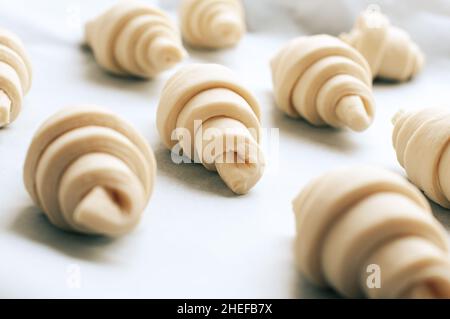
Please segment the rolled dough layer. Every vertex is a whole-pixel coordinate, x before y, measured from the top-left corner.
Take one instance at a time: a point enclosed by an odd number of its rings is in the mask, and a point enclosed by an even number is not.
[[[279,108],[288,115],[295,118],[302,117],[310,123],[317,126],[348,127],[355,131],[363,131],[371,125],[375,112],[372,91],[372,80],[369,67],[363,56],[354,49],[337,38],[326,35],[313,36],[296,38],[283,47],[271,61],[273,84],[276,103]]]
[[[119,2],[107,11],[86,25],[86,41],[93,51],[98,64],[111,73],[124,76],[135,76],[145,78],[153,78],[161,72],[171,68],[182,60],[186,55],[177,26],[172,22],[167,14],[159,9],[135,0],[130,0]]]
[[[67,108],[49,118],[35,134],[28,151],[24,168],[24,182],[28,192],[35,202],[45,213],[54,225],[65,230],[83,233],[117,236],[128,232],[138,223],[151,195],[156,175],[156,163],[152,150],[142,136],[129,124],[115,115],[99,107],[86,106]]]
[[[424,55],[416,43],[413,42],[408,34],[403,30],[390,24],[388,18],[379,11],[368,9],[359,16],[352,31],[346,34],[340,35],[341,39],[356,48],[367,60],[370,66],[373,76],[386,79],[398,81],[405,81],[415,76],[422,70],[425,60]]]
[[[6,126],[14,121],[18,116],[22,108],[23,98],[28,92],[31,86],[32,78],[32,69],[30,60],[26,53],[22,42],[18,36],[7,30],[0,28],[0,128]]]
[[[175,146],[180,146],[184,155],[193,160],[198,160],[209,170],[217,171],[226,184],[237,194],[247,193],[261,178],[264,168],[264,157],[259,147],[260,131],[260,112],[259,105],[254,96],[241,84],[237,80],[233,72],[225,67],[217,64],[192,64],[183,68],[170,78],[163,90],[157,113],[157,126],[161,137],[167,148],[173,151]]]
[[[343,168],[330,172],[318,178],[306,186],[293,202],[293,206],[296,218],[297,236],[295,251],[299,269],[310,281],[323,286],[331,286],[344,296],[354,298],[364,296],[372,298],[450,298],[450,259],[447,232],[433,216],[429,205],[424,197],[415,187],[400,176],[382,169],[362,166]],[[380,282],[377,286],[370,286],[370,269],[377,269]]]
[[[237,44],[246,32],[244,8],[240,0],[181,0],[180,13],[181,29],[184,40],[191,45],[195,47],[216,49],[233,46]]]
[[[427,196],[437,203],[446,208],[450,208],[450,110],[443,108],[428,108],[423,110],[408,112],[399,112],[394,118],[393,144],[397,154],[398,161],[405,169],[410,180],[421,189],[424,191]]]

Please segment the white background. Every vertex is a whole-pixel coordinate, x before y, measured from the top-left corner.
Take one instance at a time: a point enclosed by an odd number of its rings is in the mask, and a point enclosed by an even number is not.
[[[259,184],[246,196],[236,197],[228,190],[217,175],[208,172],[200,165],[174,165],[160,142],[155,125],[155,113],[160,91],[173,70],[152,81],[146,82],[112,77],[99,69],[90,53],[81,48],[84,22],[111,5],[115,1],[0,0],[0,24],[21,36],[32,59],[34,70],[33,86],[18,120],[0,133],[0,297],[101,297],[201,298],[291,298],[333,297],[334,293],[317,289],[304,282],[294,268],[292,246],[295,234],[291,200],[311,178],[337,166],[359,163],[374,164],[404,174],[397,162],[392,147],[390,118],[400,108],[407,109],[440,105],[450,107],[450,1],[377,1],[394,23],[407,29],[427,54],[427,67],[416,80],[403,84],[376,84],[374,90],[378,109],[375,124],[365,133],[314,128],[301,121],[291,120],[274,108],[268,60],[284,42],[295,36],[325,32],[338,34],[350,28],[358,12],[367,6],[368,1],[330,1],[246,0],[250,32],[236,49],[217,52],[205,52],[190,50],[191,58],[184,63],[199,61],[221,63],[232,68],[259,98],[263,112],[262,121],[264,128],[280,128],[279,148],[266,150],[272,165]],[[54,228],[32,203],[22,184],[22,165],[31,137],[42,121],[62,107],[79,104],[96,104],[105,106],[132,122],[144,135],[155,151],[159,169],[156,189],[140,226],[131,234],[116,240],[93,238],[64,233]],[[436,217],[450,229],[450,212],[433,205]],[[159,1],[162,7],[172,11],[176,6],[176,1]]]

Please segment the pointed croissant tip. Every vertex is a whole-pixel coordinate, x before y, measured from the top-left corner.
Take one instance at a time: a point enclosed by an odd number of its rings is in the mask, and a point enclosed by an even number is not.
[[[216,17],[212,24],[213,32],[219,37],[223,39],[227,39],[230,41],[236,41],[240,36],[242,32],[241,27],[241,21],[237,15],[230,12],[224,12]]]
[[[153,65],[158,66],[161,70],[165,70],[170,68],[181,61],[186,58],[188,54],[186,50],[178,43],[172,40],[161,37],[152,42],[148,52]]]
[[[240,195],[244,195],[248,193],[256,184],[261,178],[263,174],[265,166],[264,161],[260,160],[261,161],[253,161],[250,163],[216,163],[216,168],[218,172],[222,179],[225,183],[235,194]]]
[[[391,121],[393,125],[396,125],[402,116],[403,117],[406,113],[406,111],[402,109],[398,110],[394,116],[393,116]]]
[[[340,33],[338,36],[339,39],[348,44],[350,43],[350,33],[347,33],[343,32],[345,33]]]
[[[356,132],[360,132],[365,130],[371,125],[372,121],[370,114],[368,114],[363,101],[359,96],[346,96],[340,100],[336,108],[336,113],[338,118],[348,127]]]
[[[120,235],[128,230],[128,217],[116,199],[112,196],[111,192],[101,186],[97,186],[90,191],[82,200],[78,205],[73,216],[75,223],[87,229],[92,233],[114,237]]]

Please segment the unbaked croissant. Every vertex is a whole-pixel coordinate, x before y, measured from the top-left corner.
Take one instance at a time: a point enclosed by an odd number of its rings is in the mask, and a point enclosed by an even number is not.
[[[450,261],[447,232],[432,215],[428,202],[416,188],[400,176],[385,170],[371,167],[350,167],[337,170],[324,175],[310,183],[293,202],[297,228],[296,255],[299,268],[308,279],[319,285],[330,285],[346,297],[395,298],[450,298]],[[371,279],[372,269],[379,269],[379,285],[372,285]]]
[[[145,78],[152,78],[159,73],[172,67],[183,59],[186,53],[183,47],[177,26],[171,21],[167,14],[159,9],[134,0],[119,2],[107,11],[86,25],[86,39],[88,44],[92,49],[98,63],[105,69],[114,74],[126,76],[130,75]]]
[[[28,151],[24,168],[24,182],[27,190],[34,201],[45,213],[53,224],[62,229],[82,233],[115,236],[128,232],[138,223],[152,193],[156,172],[156,164],[153,152],[145,140],[132,126],[115,115],[97,107],[76,107],[66,109],[49,118],[35,134]]]
[[[375,10],[367,10],[359,16],[353,29],[350,33],[340,35],[341,39],[353,46],[367,59],[374,77],[382,78],[399,81],[405,81],[417,75],[423,67],[424,63],[424,56],[419,47],[414,43],[406,32],[397,27],[392,26],[386,16],[380,12]]]
[[[30,61],[24,49],[22,41],[14,34],[4,29],[0,29],[0,128],[6,126],[14,121],[20,113],[22,107],[23,97],[30,89],[32,80],[32,69]]]
[[[157,113],[157,126],[161,137],[167,148],[173,150],[176,145],[180,146],[184,154],[192,160],[200,162],[209,170],[217,170],[223,180],[231,190],[238,194],[245,194],[256,184],[263,174],[264,166],[264,159],[259,146],[260,132],[260,110],[259,105],[253,94],[240,84],[235,75],[226,67],[214,64],[193,64],[183,68],[168,81],[163,90]]]
[[[348,127],[356,131],[361,131],[367,129],[373,121],[374,113],[374,100],[372,94],[372,80],[369,66],[361,54],[354,49],[337,38],[326,35],[318,35],[307,37],[300,37],[293,40],[281,49],[271,62],[273,83],[276,103],[281,110],[292,117],[302,117],[312,124],[317,126],[328,125],[334,127]]]
[[[404,167],[410,180],[425,192],[427,196],[444,207],[450,208],[450,110],[442,108],[429,108],[423,110],[412,112],[400,112],[395,116],[393,120],[395,127],[393,133],[393,142],[399,163]]]
[[[236,45],[240,40],[246,31],[244,9],[240,0],[182,0],[180,11],[181,28],[183,37],[189,44],[196,47],[209,48],[221,48]]]

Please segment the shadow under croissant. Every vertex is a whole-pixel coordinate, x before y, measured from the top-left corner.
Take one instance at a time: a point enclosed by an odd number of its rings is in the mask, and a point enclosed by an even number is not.
[[[33,242],[44,245],[68,256],[82,260],[86,260],[94,262],[110,263],[115,261],[111,258],[108,258],[106,248],[112,248],[118,242],[111,238],[99,236],[89,236],[63,231],[52,225],[38,207],[31,206],[25,208],[17,214],[17,217],[11,226],[11,231]]]
[[[214,63],[218,64],[227,65],[227,58],[230,52],[231,51],[236,49],[236,47],[232,47],[217,49],[205,48],[201,48],[195,47],[185,42],[184,41],[184,45],[189,54],[189,56],[191,59],[200,61],[204,63]]]
[[[218,195],[224,197],[234,198],[237,197],[226,185],[221,179],[218,173],[209,171],[200,164],[190,163],[185,163],[177,164],[173,162],[170,151],[161,145],[154,150],[155,155],[158,165],[159,174],[175,179],[183,184],[188,189],[193,189]]]
[[[339,152],[345,153],[349,153],[358,149],[359,145],[352,141],[350,137],[351,134],[357,134],[344,129],[337,129],[329,127],[316,127],[308,123],[302,119],[293,119],[282,113],[275,105],[272,97],[272,105],[267,107],[272,107],[271,115],[272,117],[272,126],[280,129],[280,134],[287,135],[285,134],[291,135],[297,139],[315,143],[325,145]]]
[[[295,265],[294,259],[291,263],[293,270],[294,279],[291,288],[291,294],[293,298],[298,299],[342,299],[332,288],[328,287],[320,287],[312,283],[305,278],[297,268]],[[294,252],[295,246],[294,242],[291,242],[290,247],[291,255],[293,259],[294,257],[295,253]]]
[[[341,299],[341,297],[334,291],[330,288],[323,288],[315,286],[299,274],[295,292],[294,293],[295,298],[300,299]]]
[[[107,71],[101,68],[96,61],[92,51],[86,44],[81,44],[79,48],[82,55],[83,63],[82,65],[86,66],[84,69],[83,76],[89,81],[101,86],[119,90],[125,90],[129,92],[139,93],[145,96],[146,99],[158,96],[163,86],[165,81],[159,77],[149,80],[133,76],[120,76]]]
[[[448,210],[435,203],[430,200],[429,200],[434,215],[438,220],[446,229],[446,230],[450,232],[450,214]]]
[[[374,87],[383,86],[399,86],[403,84],[405,84],[397,80],[388,79],[382,78],[375,78],[373,83]]]

